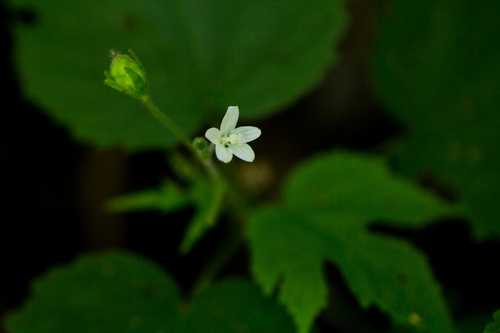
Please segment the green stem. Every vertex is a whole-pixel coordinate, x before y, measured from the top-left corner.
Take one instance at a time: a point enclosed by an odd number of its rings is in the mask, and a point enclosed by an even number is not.
[[[201,156],[200,159],[204,167],[210,176],[214,179],[218,180],[222,180],[223,177],[221,175],[219,171],[214,164],[211,158],[210,157],[207,159],[203,159]]]
[[[190,297],[193,298],[205,289],[210,286],[217,274],[232,257],[239,248],[243,242],[243,236],[238,224],[234,223],[230,227],[230,234],[227,236],[198,277],[190,292]]]
[[[194,146],[185,132],[176,125],[168,116],[161,112],[149,96],[149,94],[141,99],[152,114],[176,136],[198,159],[214,182],[216,198],[212,215],[217,216],[220,209],[224,194],[227,190],[228,183],[221,174],[213,162],[211,155],[203,156]],[[242,224],[238,223],[232,223],[230,234],[219,248],[198,278],[191,291],[191,296],[195,296],[211,284],[217,274],[234,254],[243,242]]]
[[[198,159],[202,164],[209,175],[214,179],[221,179],[221,175],[210,157],[204,158],[194,147],[187,134],[174,123],[167,115],[160,111],[149,95],[147,95],[141,99],[146,106],[155,117],[164,125],[169,129],[171,133],[185,145]]]
[[[229,233],[225,237],[223,242],[212,256],[210,260],[199,275],[190,292],[190,296],[193,297],[197,295],[206,288],[210,286],[220,271],[236,253],[236,252],[245,241],[245,236],[246,224],[248,220],[250,203],[248,199],[239,192],[240,189],[234,184],[223,179],[218,180],[224,182],[224,190],[230,192],[227,203],[229,207],[229,212],[231,220]]]
[[[155,103],[152,100],[149,95],[147,95],[141,99],[153,115],[164,125],[169,129],[172,134],[176,137],[192,151],[196,152],[186,133],[175,124],[169,117],[159,110]]]

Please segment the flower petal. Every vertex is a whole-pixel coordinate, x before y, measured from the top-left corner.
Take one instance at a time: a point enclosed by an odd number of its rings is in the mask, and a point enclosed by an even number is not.
[[[220,144],[221,134],[219,130],[217,128],[213,127],[213,128],[208,129],[205,134],[205,137],[211,142],[216,145],[219,144]]]
[[[223,145],[219,144],[217,145],[216,146],[216,155],[219,160],[225,163],[231,162],[233,155],[230,149],[224,147]]]
[[[240,158],[241,159],[248,162],[252,162],[255,158],[255,154],[252,148],[247,144],[242,144],[244,145],[240,145],[234,146],[230,148],[233,154]]]
[[[261,131],[259,128],[252,126],[243,126],[237,128],[232,131],[233,134],[237,134],[239,137],[239,142],[244,143],[250,142],[256,139],[261,136]]]
[[[229,135],[231,131],[235,129],[236,125],[239,115],[239,111],[238,106],[230,106],[227,111],[222,121],[220,130],[223,135]]]

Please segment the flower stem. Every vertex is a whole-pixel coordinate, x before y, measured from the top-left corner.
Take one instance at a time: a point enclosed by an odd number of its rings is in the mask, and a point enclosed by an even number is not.
[[[195,152],[195,150],[190,141],[188,135],[173,122],[167,115],[160,111],[149,95],[144,96],[146,97],[140,98],[152,114],[164,125],[169,129],[171,133],[192,151]]]
[[[178,139],[195,155],[202,164],[205,169],[210,176],[214,179],[220,179],[221,176],[218,170],[214,164],[211,158],[204,158],[194,147],[187,134],[180,128],[165,114],[158,108],[149,95],[146,95],[140,99],[146,106],[153,115]]]

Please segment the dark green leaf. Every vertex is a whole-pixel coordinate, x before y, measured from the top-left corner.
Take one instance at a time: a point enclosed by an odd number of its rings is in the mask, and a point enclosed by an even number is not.
[[[104,76],[103,71],[110,66],[109,50],[113,48],[123,52],[132,47],[147,71],[151,93],[160,109],[189,134],[200,130],[208,112],[216,111],[222,116],[229,105],[239,105],[242,117],[260,117],[276,111],[310,89],[336,60],[335,46],[340,40],[347,22],[342,0],[320,0],[312,2],[303,0],[273,1],[209,0],[205,1],[117,0],[55,0],[49,1],[27,0],[8,0],[12,8],[27,8],[35,10],[35,22],[33,26],[16,26],[16,60],[27,94],[60,123],[69,128],[76,139],[101,146],[118,145],[133,149],[147,149],[163,147],[173,141],[173,136],[136,101],[103,85]]]
[[[244,333],[248,332],[257,333],[265,333],[270,332],[283,333],[287,332],[294,333],[295,329],[291,320],[284,309],[272,299],[264,297],[258,287],[243,280],[229,280],[207,289],[195,298],[187,314],[183,332],[188,333],[209,333],[213,332],[224,333]]]
[[[406,144],[400,156],[398,164],[403,172],[412,176],[431,173],[446,184],[456,190],[468,207],[464,214],[470,217],[475,234],[480,239],[500,235],[500,211],[497,204],[500,200],[500,152],[500,118],[498,114],[500,102],[500,66],[499,57],[500,21],[497,14],[500,10],[500,1],[486,0],[479,6],[473,1],[465,0],[413,1],[393,0],[383,23],[379,29],[378,47],[374,69],[376,82],[381,98],[392,114],[405,124],[408,134]]]
[[[16,312],[9,314],[4,320],[9,333],[42,333],[65,332],[84,333],[163,332],[167,333],[174,332],[196,333],[211,332],[231,333],[246,332],[294,332],[294,327],[286,311],[271,298],[265,298],[257,287],[250,283],[242,280],[229,280],[207,289],[195,298],[187,308],[181,301],[177,284],[156,265],[145,258],[125,252],[112,252],[107,254],[83,256],[74,263],[67,266],[56,268],[34,282],[32,295],[23,308]]]
[[[495,322],[489,323],[486,327],[484,331],[484,333],[500,333],[500,309],[493,314],[493,315]]]
[[[115,252],[97,256],[84,256],[70,265],[54,269],[34,283],[31,297],[20,311],[11,314],[5,319],[6,326],[11,333],[38,333],[69,332],[75,333],[102,332],[110,333],[139,332],[172,332],[177,324],[179,312],[178,307],[180,297],[177,284],[155,264],[144,258],[127,253]]]

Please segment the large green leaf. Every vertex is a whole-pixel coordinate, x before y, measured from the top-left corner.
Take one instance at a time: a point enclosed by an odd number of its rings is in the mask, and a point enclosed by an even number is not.
[[[375,221],[410,227],[421,226],[454,211],[440,200],[412,184],[389,173],[382,160],[339,152],[317,157],[295,170],[285,186],[285,201],[280,205],[265,208],[256,213],[251,219],[248,232],[252,253],[252,271],[266,293],[271,293],[281,281],[279,297],[294,317],[301,333],[308,332],[314,318],[325,305],[327,298],[327,288],[322,269],[325,259],[334,262],[345,276],[346,282],[363,307],[376,305],[390,316],[394,323],[401,325],[413,325],[424,331],[440,333],[452,331],[451,321],[437,282],[425,257],[421,252],[406,241],[369,232],[369,223]]]
[[[453,188],[469,207],[466,213],[471,219],[475,234],[479,239],[494,236],[500,236],[500,211],[497,204],[500,200],[500,120],[499,114],[500,96],[500,47],[498,41],[500,37],[499,0],[484,0],[479,7],[473,0],[433,0],[415,1],[393,0],[387,15],[380,27],[374,70],[376,83],[381,97],[391,112],[408,127],[406,144],[398,160],[402,171],[410,175],[433,172],[437,177]]]
[[[104,255],[94,256],[85,256],[68,266],[54,269],[33,284],[32,296],[21,311],[9,315],[5,322],[10,333],[36,333],[69,332],[75,333],[102,332],[116,333],[133,332],[172,332],[178,322],[180,296],[177,284],[155,264],[139,256],[125,253],[115,252]]]
[[[54,269],[34,283],[31,297],[22,309],[6,316],[5,321],[9,333],[45,333],[62,332],[87,333],[160,332],[191,333],[214,332],[234,333],[243,332],[294,332],[293,324],[286,311],[271,298],[265,298],[256,286],[244,280],[228,280],[206,289],[189,303],[181,303],[179,289],[175,281],[155,264],[140,256],[122,252],[113,252],[106,254],[84,256],[67,266]]]
[[[87,1],[67,0],[40,1],[36,0],[9,0],[10,7],[34,10],[36,19],[33,26],[16,25],[16,60],[27,94],[60,123],[68,127],[76,139],[103,146],[118,145],[134,149],[155,148],[164,146],[173,140],[169,133],[136,101],[103,85],[104,71],[109,65],[108,49],[125,51],[131,47],[141,60],[149,75],[150,89],[159,107],[182,128],[191,134],[201,129],[208,111],[216,111],[223,115],[229,105],[239,105],[243,117],[260,117],[275,111],[304,93],[320,80],[326,69],[334,63],[337,55],[333,50],[342,35],[347,22],[342,0],[320,0],[312,2],[301,0],[279,1],[209,0],[205,1],[183,0],[91,0]]]

